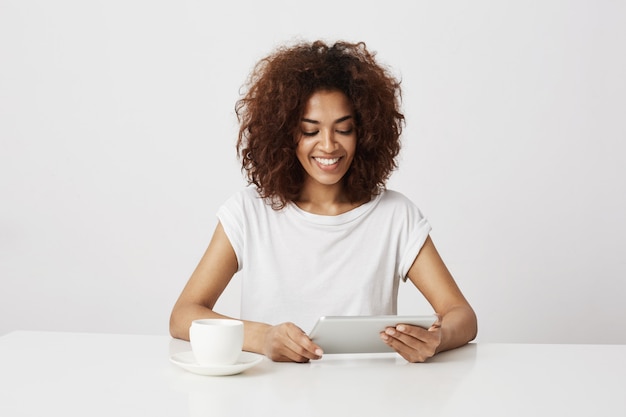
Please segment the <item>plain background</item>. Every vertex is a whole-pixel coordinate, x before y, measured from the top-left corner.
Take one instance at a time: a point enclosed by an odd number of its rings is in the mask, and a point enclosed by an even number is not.
[[[433,225],[432,237],[458,283],[478,313],[480,342],[597,343],[626,343],[626,241],[626,24],[626,3],[617,0],[561,1],[321,1],[97,0],[0,0],[0,334],[20,329],[89,332],[167,334],[170,309],[206,247],[216,223],[215,213],[221,202],[245,184],[234,149],[237,129],[234,107],[240,89],[255,62],[279,44],[297,39],[364,41],[402,81],[407,122],[399,168],[388,185],[414,199]],[[403,284],[399,301],[401,314],[431,312],[417,290]],[[240,282],[235,278],[215,308],[222,313],[238,315]]]

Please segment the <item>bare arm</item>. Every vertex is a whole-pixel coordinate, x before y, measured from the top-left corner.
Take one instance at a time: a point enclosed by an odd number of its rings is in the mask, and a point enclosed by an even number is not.
[[[189,340],[189,328],[193,320],[200,318],[213,318],[224,317],[211,310],[237,270],[237,259],[228,239],[221,225],[218,224],[208,247],[200,261],[183,290],[173,308],[170,318],[170,332],[173,337]]]
[[[462,346],[475,338],[477,333],[477,320],[474,311],[461,292],[437,251],[429,236],[408,272],[408,277],[430,303],[440,318],[437,323],[427,330],[412,326],[399,326],[392,328],[381,334],[381,338],[400,353],[406,359],[413,362],[421,362],[436,353]]]
[[[182,339],[189,340],[189,328],[193,320],[201,318],[230,318],[217,313],[213,309],[216,302],[238,269],[237,259],[231,244],[219,222],[207,249],[183,290],[173,308],[170,318],[170,333],[173,337]],[[274,360],[293,361],[302,362],[312,359],[318,359],[321,355],[321,349],[311,341],[304,332],[291,323],[287,323],[276,326],[258,322],[244,321],[244,350],[264,354]]]

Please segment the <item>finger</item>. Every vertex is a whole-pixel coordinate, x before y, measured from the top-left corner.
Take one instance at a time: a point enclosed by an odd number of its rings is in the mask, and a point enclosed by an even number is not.
[[[319,359],[320,356],[310,352],[306,349],[294,341],[290,340],[285,343],[284,347],[285,349],[284,354],[291,360],[295,362],[307,362],[312,359]]]
[[[303,353],[302,349],[294,339],[295,335],[303,332],[299,328],[292,323],[283,323],[279,325],[273,326],[266,336],[266,343],[265,354],[274,361],[280,362],[282,361],[305,362],[309,360]]]
[[[427,359],[435,354],[436,348],[439,344],[437,336],[424,329],[418,327],[405,325],[399,325],[395,328],[387,328],[381,335],[381,339],[409,362],[423,362]],[[414,337],[416,333],[420,337]],[[425,334],[429,337],[424,337]]]
[[[382,331],[380,335],[382,341],[392,348],[395,351],[406,360],[410,362],[418,362],[418,360],[414,357],[416,350],[406,345],[404,342],[390,334],[386,331]]]
[[[391,332],[390,335],[394,335],[394,336],[399,338],[408,344],[412,344],[410,339],[416,339],[422,342],[429,342],[432,338],[432,334],[430,334],[428,330],[418,326],[414,326],[403,324],[399,324],[394,328],[389,328]]]
[[[398,353],[402,357],[407,361],[413,363],[420,362],[424,362],[433,355],[429,350],[415,349],[414,347],[406,345],[404,342],[397,338],[384,334],[381,337],[385,343]]]
[[[381,333],[381,337],[386,343],[392,347],[397,350],[405,350],[405,347],[407,347],[415,349],[415,344],[420,343],[419,339],[413,338],[412,336],[402,333],[393,327],[388,327]]]
[[[309,352],[315,355],[319,355],[323,354],[321,347],[314,343],[304,331],[298,327],[292,324],[289,329],[288,334],[296,343]]]
[[[270,356],[273,361],[282,362],[288,361],[291,362],[307,362],[310,360],[306,356],[302,355],[302,351],[294,341],[285,336],[281,340],[277,340],[274,344],[274,346],[271,351],[271,356]]]
[[[311,359],[319,359],[324,354],[321,348],[310,340],[310,339],[301,329],[294,325],[288,327],[287,338],[285,345],[292,353],[290,357],[299,362],[307,361]]]
[[[420,327],[400,324],[395,329],[402,335],[407,335],[417,340],[422,343],[419,347],[428,351],[435,351],[441,343],[442,335],[440,326],[433,325],[427,330]],[[399,337],[405,344],[417,347],[410,339]]]

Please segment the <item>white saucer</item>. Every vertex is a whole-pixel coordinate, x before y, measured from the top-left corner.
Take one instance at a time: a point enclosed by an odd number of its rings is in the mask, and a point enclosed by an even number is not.
[[[204,366],[197,363],[192,351],[188,351],[171,355],[170,360],[171,362],[190,372],[201,375],[218,376],[235,375],[258,364],[263,360],[263,356],[261,355],[249,352],[242,352],[235,364],[229,365],[222,365]]]

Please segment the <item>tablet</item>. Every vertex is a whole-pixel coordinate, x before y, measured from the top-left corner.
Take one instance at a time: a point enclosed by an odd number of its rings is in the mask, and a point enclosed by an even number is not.
[[[437,319],[436,315],[401,316],[393,315],[371,316],[327,316],[319,318],[309,336],[312,340],[322,348],[324,352],[329,354],[340,353],[368,353],[391,352],[395,351],[380,339],[380,332],[387,327],[394,327],[399,324],[407,324],[419,326],[428,329]]]

